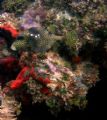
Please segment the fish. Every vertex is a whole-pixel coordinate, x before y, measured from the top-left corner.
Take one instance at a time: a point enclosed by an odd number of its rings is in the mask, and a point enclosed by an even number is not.
[[[28,39],[18,40],[14,41],[12,45],[11,44],[11,49],[15,51],[22,49],[27,49],[31,48],[29,49],[36,52],[45,52],[50,49],[57,40],[62,40],[63,38],[62,36],[58,36],[53,34],[49,34],[48,32],[43,29],[41,29],[31,28],[30,30],[29,28],[28,34],[29,34],[27,38]]]

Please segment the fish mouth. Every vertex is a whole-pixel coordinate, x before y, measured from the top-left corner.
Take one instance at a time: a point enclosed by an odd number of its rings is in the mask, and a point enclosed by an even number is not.
[[[16,51],[17,50],[15,46],[13,45],[12,44],[10,48],[12,49],[10,50]]]

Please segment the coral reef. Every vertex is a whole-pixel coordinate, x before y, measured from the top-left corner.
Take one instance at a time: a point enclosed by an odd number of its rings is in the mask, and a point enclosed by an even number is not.
[[[73,71],[71,68],[64,67],[65,62],[64,61],[62,58],[60,58],[58,54],[52,52],[48,52],[45,56],[41,58],[39,54],[37,55],[34,53],[31,54],[32,58],[30,60],[29,57],[29,53],[23,53],[20,60],[20,65],[21,65],[23,69],[21,71],[18,75],[16,79],[10,84],[10,88],[14,91],[17,97],[17,99],[21,97],[23,94],[22,90],[23,91],[27,94],[30,94],[32,97],[32,101],[33,103],[45,101],[47,105],[54,114],[54,111],[59,110],[63,107],[67,110],[70,110],[72,107],[72,105],[76,105],[77,106],[82,107],[82,103],[84,107],[86,102],[86,101],[85,97],[87,93],[87,91],[91,86],[95,84],[98,79],[98,69],[97,65],[95,68],[93,64],[89,62],[85,62],[77,65],[77,69]],[[50,102],[54,102],[55,103],[50,103]],[[81,104],[78,103],[82,102],[81,103]],[[77,100],[78,102],[75,101]],[[27,64],[27,68],[26,66]]]
[[[75,106],[84,109],[88,101],[86,96],[90,88],[95,85],[98,80],[99,82],[99,67],[100,65],[107,68],[107,11],[106,9],[107,5],[105,0],[35,0],[5,0],[1,2],[0,25],[0,81],[3,91],[4,96],[0,94],[1,103],[0,108],[0,119],[4,120],[16,119],[14,115],[18,112],[17,110],[22,104],[27,105],[30,101],[32,104],[45,102],[52,114],[55,114],[64,108],[64,109],[69,111]]]

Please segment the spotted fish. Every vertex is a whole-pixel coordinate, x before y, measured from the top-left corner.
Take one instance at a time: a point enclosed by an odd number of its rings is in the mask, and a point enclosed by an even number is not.
[[[28,34],[29,34],[27,38],[22,40],[17,40],[12,44],[11,49],[14,50],[24,49],[28,49],[32,50],[36,52],[44,52],[51,48],[54,43],[58,40],[60,40],[64,37],[60,36],[58,36],[51,34],[50,34],[46,31],[42,29],[38,29],[38,30],[34,28],[30,28],[32,29],[29,29]]]

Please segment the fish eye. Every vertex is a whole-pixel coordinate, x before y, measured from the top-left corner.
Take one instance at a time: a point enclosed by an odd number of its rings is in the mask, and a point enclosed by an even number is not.
[[[35,36],[32,34],[30,34],[30,36]]]
[[[40,34],[38,34],[38,37],[40,37]]]
[[[35,39],[36,38],[39,36],[35,35]]]

